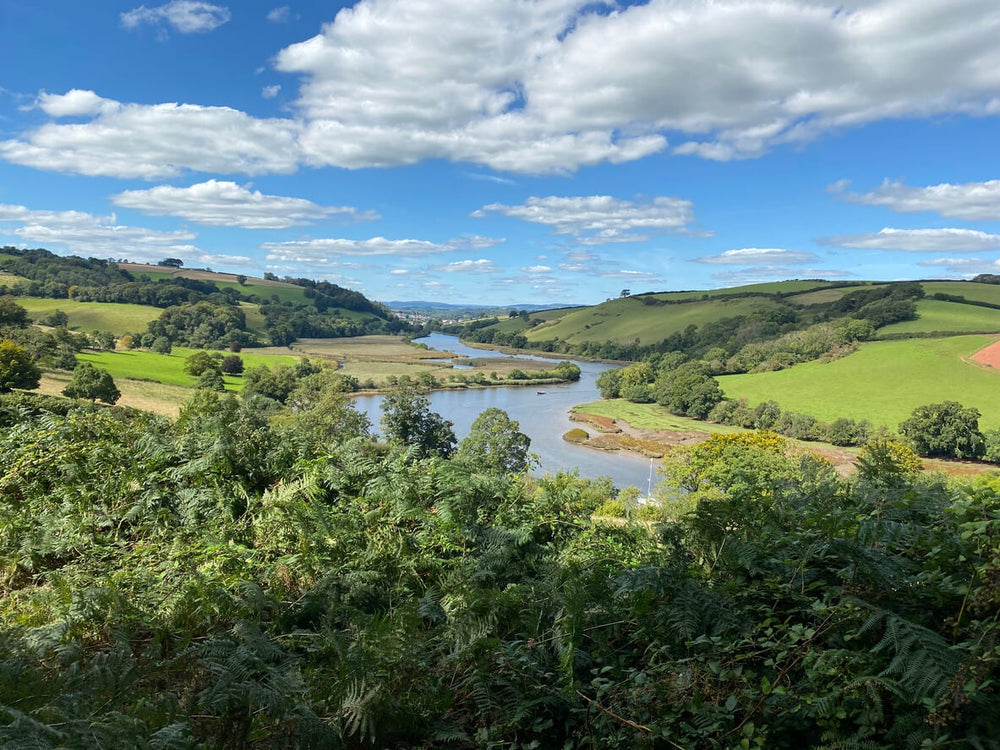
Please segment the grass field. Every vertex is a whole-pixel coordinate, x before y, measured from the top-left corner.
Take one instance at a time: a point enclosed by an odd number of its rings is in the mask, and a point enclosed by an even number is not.
[[[77,356],[82,361],[90,362],[109,371],[116,382],[120,379],[144,380],[162,384],[192,388],[198,380],[184,371],[185,359],[198,350],[175,346],[169,355],[137,350],[106,352],[84,352]],[[263,364],[270,366],[277,364],[295,365],[299,358],[290,354],[262,354],[245,350],[239,354],[243,359],[245,367],[249,368]],[[242,377],[225,376],[227,389],[237,391],[242,388]]]
[[[123,379],[116,379],[116,385],[122,394],[117,404],[150,412],[173,418],[179,415],[180,407],[193,396],[194,391],[186,387],[143,381]],[[44,373],[37,392],[53,395],[59,395],[69,382],[71,376],[67,373]]]
[[[926,295],[930,296],[937,293],[961,296],[970,301],[977,301],[1000,305],[1000,285],[988,284],[966,281],[934,281],[922,283]]]
[[[643,304],[639,299],[628,298],[615,300],[598,306],[570,311],[560,319],[526,332],[528,341],[543,341],[557,338],[572,343],[609,340],[621,342],[631,342],[638,338],[641,344],[654,343],[674,333],[682,331],[689,325],[701,326],[710,322],[773,307],[776,303],[766,297],[749,297],[727,300],[695,300],[684,304],[656,306]]]
[[[790,280],[786,281],[758,283],[734,287],[710,290],[702,290],[656,293],[653,296],[659,299],[680,300],[694,300],[736,294],[783,294],[787,295],[817,290],[838,282],[800,280]]]
[[[951,400],[979,409],[983,416],[979,424],[984,429],[1000,427],[1000,371],[967,361],[972,354],[996,340],[995,336],[972,335],[943,338],[872,342],[864,344],[852,355],[829,363],[807,362],[782,371],[717,377],[721,387],[729,398],[746,398],[752,406],[766,400],[776,401],[782,409],[805,413],[826,420],[844,417],[869,420],[875,425],[885,425],[894,429],[919,405]]]
[[[960,303],[929,299],[922,299],[917,302],[918,319],[892,324],[879,329],[877,334],[879,338],[902,334],[910,335],[918,333],[1000,333],[1000,310]]]
[[[154,307],[130,304],[91,302],[81,302],[65,299],[52,299],[28,297],[17,297],[16,302],[27,310],[32,319],[43,317],[58,309],[66,313],[68,317],[68,328],[89,333],[95,330],[109,331],[118,337],[127,332],[141,332],[145,330],[149,322],[159,317],[163,310]]]

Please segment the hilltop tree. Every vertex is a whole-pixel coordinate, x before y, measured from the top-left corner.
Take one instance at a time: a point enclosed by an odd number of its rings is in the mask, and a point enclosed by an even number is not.
[[[30,390],[38,387],[40,380],[41,373],[27,349],[12,341],[6,340],[0,340],[0,393],[8,393],[14,388]]]
[[[71,381],[62,392],[66,397],[88,399],[92,401],[100,400],[109,404],[113,404],[117,402],[121,394],[109,372],[102,368],[98,368],[87,361],[76,366]]]

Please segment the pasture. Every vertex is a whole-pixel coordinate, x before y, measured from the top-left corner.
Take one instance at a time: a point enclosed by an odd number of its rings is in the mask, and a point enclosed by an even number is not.
[[[1000,370],[970,361],[971,355],[996,340],[995,336],[970,335],[963,336],[870,342],[861,345],[855,354],[828,363],[806,362],[782,371],[722,376],[716,378],[728,398],[745,398],[751,406],[771,399],[783,409],[808,414],[827,421],[842,417],[870,420],[874,426],[884,425],[894,430],[917,406],[949,400],[979,409],[982,414],[980,425],[983,430],[1000,426]]]
[[[891,324],[880,329],[877,333],[878,338],[884,338],[927,333],[948,333],[952,334],[971,333],[1000,333],[1000,310],[954,302],[930,299],[922,299],[917,302],[918,319]]]
[[[66,313],[68,317],[68,329],[89,333],[95,331],[109,331],[117,337],[129,332],[141,332],[145,330],[149,322],[159,317],[163,310],[155,307],[131,304],[92,302],[82,302],[65,299],[55,299],[28,297],[17,297],[16,302],[27,310],[29,315],[33,320],[47,316],[58,309]]]

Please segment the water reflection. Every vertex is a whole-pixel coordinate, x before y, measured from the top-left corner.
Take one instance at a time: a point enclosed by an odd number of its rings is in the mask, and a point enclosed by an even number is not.
[[[610,476],[618,487],[634,485],[646,491],[650,464],[648,459],[617,453],[608,453],[573,445],[562,440],[562,435],[576,425],[568,419],[571,406],[599,399],[599,393],[595,381],[597,376],[612,365],[591,362],[577,361],[581,369],[581,379],[576,383],[544,386],[544,393],[540,395],[534,387],[494,387],[478,389],[432,392],[429,397],[432,409],[453,422],[456,435],[460,439],[467,434],[473,420],[484,410],[491,407],[501,408],[519,422],[521,431],[531,438],[531,451],[540,457],[538,473],[578,469],[581,476],[591,477]],[[417,341],[434,349],[452,352],[459,356],[485,357],[511,357],[533,362],[542,361],[552,364],[553,360],[539,357],[512,355],[465,346],[455,337],[442,334],[432,334]],[[357,408],[366,413],[377,430],[381,417],[381,396],[363,396],[356,400]]]

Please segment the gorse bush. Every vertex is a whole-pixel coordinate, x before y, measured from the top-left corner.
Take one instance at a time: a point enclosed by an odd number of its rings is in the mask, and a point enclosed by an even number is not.
[[[450,460],[401,441],[375,443],[343,393],[330,386],[304,407],[282,406],[272,399],[199,391],[174,422],[124,409],[11,394],[0,399],[0,743],[8,747],[308,748],[523,747],[992,747],[1000,733],[1000,700],[996,686],[1000,609],[995,586],[1000,528],[1000,484],[952,485],[918,474],[904,446],[886,443],[865,450],[857,477],[842,480],[822,461],[789,453],[783,438],[772,433],[718,437],[671,455],[663,497],[683,495],[611,524],[599,514],[635,498],[610,484],[566,474],[533,478],[478,459],[502,443],[460,451]],[[490,435],[512,426],[490,418]]]

